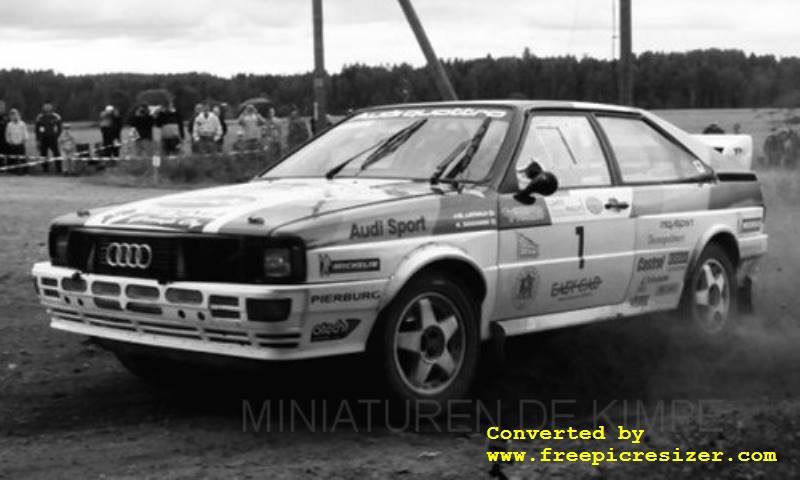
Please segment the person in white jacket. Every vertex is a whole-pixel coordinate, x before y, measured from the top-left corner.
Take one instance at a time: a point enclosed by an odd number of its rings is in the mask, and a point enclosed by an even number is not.
[[[28,134],[27,125],[23,122],[17,109],[11,109],[9,113],[9,120],[4,133],[7,146],[8,156],[8,161],[9,165],[18,165],[26,162],[26,143],[28,139]],[[15,169],[16,173],[22,174],[27,173],[27,167]]]
[[[222,129],[219,118],[210,111],[208,104],[203,104],[201,111],[194,119],[193,132],[193,139],[197,145],[198,153],[205,154],[217,152],[217,141],[222,138]]]

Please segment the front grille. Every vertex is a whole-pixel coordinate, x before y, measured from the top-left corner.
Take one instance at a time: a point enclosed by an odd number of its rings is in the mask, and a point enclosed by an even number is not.
[[[91,258],[94,273],[166,280],[173,279],[178,276],[178,260],[179,256],[177,239],[159,238],[125,237],[105,236],[91,236],[93,258]],[[152,252],[148,268],[138,268],[134,266],[113,266],[108,263],[108,248],[113,243],[122,243],[130,245],[144,245],[149,246]]]
[[[261,260],[266,240],[258,238],[192,234],[169,234],[142,232],[111,232],[99,230],[76,230],[70,232],[68,244],[67,266],[89,273],[151,279],[159,281],[201,281],[231,283],[268,283],[261,270]],[[153,257],[143,269],[141,265],[110,265],[108,259],[108,248],[113,243],[148,246]],[[292,247],[301,274],[286,283],[302,281],[304,277],[304,251],[300,242],[291,239],[288,244]],[[269,240],[283,245],[287,244],[285,240]]]

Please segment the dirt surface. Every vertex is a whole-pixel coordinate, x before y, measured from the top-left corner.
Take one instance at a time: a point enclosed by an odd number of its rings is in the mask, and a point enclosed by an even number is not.
[[[364,361],[360,358],[257,369],[250,364],[227,368],[204,366],[186,372],[186,381],[155,387],[144,383],[120,367],[113,355],[80,337],[50,330],[43,309],[36,305],[28,272],[35,261],[46,258],[46,234],[50,218],[76,209],[147,198],[165,191],[103,187],[73,179],[0,177],[0,468],[0,478],[345,478],[490,478],[484,431],[498,416],[505,426],[592,427],[601,423],[612,433],[619,425],[647,430],[642,445],[611,439],[604,442],[515,442],[509,449],[535,451],[546,446],[564,450],[673,450],[776,451],[778,463],[698,463],[585,465],[532,462],[503,466],[501,475],[512,478],[797,478],[800,474],[800,367],[797,280],[800,276],[800,252],[795,244],[800,223],[800,175],[770,172],[763,175],[769,207],[770,254],[762,264],[755,298],[760,316],[745,318],[739,335],[720,350],[692,347],[680,325],[662,316],[631,319],[517,339],[509,343],[505,364],[484,369],[472,403],[461,405],[468,413],[482,406],[488,414],[478,417],[462,412],[438,420],[410,419],[399,411],[386,416],[380,403],[369,417],[362,408],[371,388],[362,384]],[[258,423],[262,406],[271,408]],[[292,404],[306,417],[291,414]]]

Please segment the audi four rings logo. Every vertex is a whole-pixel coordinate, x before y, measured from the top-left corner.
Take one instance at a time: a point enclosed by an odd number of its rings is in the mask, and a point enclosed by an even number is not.
[[[121,243],[115,242],[108,245],[105,257],[107,264],[112,267],[120,267],[146,269],[150,266],[153,257],[151,247],[146,244],[141,244]]]

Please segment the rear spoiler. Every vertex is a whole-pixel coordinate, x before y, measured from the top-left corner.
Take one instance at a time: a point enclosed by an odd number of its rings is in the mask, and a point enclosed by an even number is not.
[[[711,147],[725,158],[726,163],[731,162],[735,164],[728,167],[736,166],[743,170],[752,170],[753,146],[753,140],[750,135],[732,134],[699,134],[691,136],[701,142]]]

